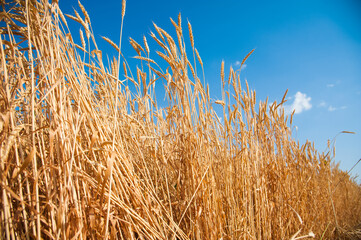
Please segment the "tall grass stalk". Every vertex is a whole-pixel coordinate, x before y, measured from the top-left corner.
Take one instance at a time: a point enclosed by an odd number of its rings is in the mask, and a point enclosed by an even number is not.
[[[18,0],[2,3],[0,79],[1,200],[0,205],[0,239],[253,239],[297,239],[314,236],[324,239],[339,237],[340,229],[349,229],[361,220],[360,187],[349,175],[333,163],[331,153],[317,151],[311,142],[300,143],[291,137],[292,115],[287,117],[282,109],[286,94],[279,103],[256,102],[256,91],[250,90],[247,82],[241,87],[240,71],[231,69],[227,72],[223,62],[221,68],[222,99],[212,99],[209,86],[204,85],[197,74],[204,65],[195,46],[196,40],[188,23],[193,59],[189,60],[180,14],[177,23],[172,20],[177,36],[177,40],[154,23],[155,32],[150,34],[154,42],[159,45],[152,59],[147,39],[143,38],[144,47],[135,40],[131,40],[141,67],[132,70],[121,51],[122,33],[119,45],[104,37],[120,54],[108,64],[103,63],[103,54],[96,43],[89,16],[80,3],[82,16],[76,11],[66,19],[56,1],[36,0]],[[68,20],[78,22],[82,28],[80,45],[75,43],[67,25]],[[156,100],[156,90],[164,83],[168,106],[161,108]],[[123,1],[121,32],[125,13],[125,1]],[[221,117],[215,110],[217,104],[222,107]]]

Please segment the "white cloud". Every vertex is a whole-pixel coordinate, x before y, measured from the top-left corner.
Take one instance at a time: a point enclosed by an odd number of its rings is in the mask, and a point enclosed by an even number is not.
[[[321,101],[318,106],[319,107],[326,107],[326,105],[327,105],[325,101]]]
[[[239,65],[240,67],[241,63],[240,61],[236,61],[234,64],[234,66],[238,67]]]
[[[330,105],[328,108],[328,111],[332,112],[338,110],[343,110],[347,109],[347,106],[335,107],[334,107]]]
[[[335,86],[335,84],[327,84],[326,86],[329,88],[331,88]]]
[[[236,69],[237,67],[238,69],[241,65],[241,71],[242,70],[244,70],[246,68],[247,64],[243,64],[242,67],[241,64],[241,62],[239,61],[237,61],[233,63],[233,65]]]
[[[329,110],[331,112],[336,110],[337,108],[334,107],[330,105],[328,108],[328,112]]]
[[[297,92],[294,97],[294,100],[292,104],[290,105],[285,105],[284,108],[286,114],[291,114],[294,110],[296,115],[304,111],[306,111],[312,108],[311,99],[311,97],[307,97],[307,95],[303,93],[299,92]]]

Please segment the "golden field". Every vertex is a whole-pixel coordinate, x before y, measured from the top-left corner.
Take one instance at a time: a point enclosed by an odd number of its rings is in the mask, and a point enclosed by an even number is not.
[[[203,62],[196,48],[190,23],[182,23],[181,16],[172,22],[176,33],[173,37],[156,24],[150,36],[137,42],[131,38],[130,43],[137,53],[138,67],[129,65],[121,50],[122,40],[117,45],[107,38],[103,39],[120,53],[108,64],[102,51],[98,47],[91,26],[91,20],[83,6],[72,16],[64,16],[56,1],[36,0],[18,0],[2,4],[1,20],[0,101],[1,179],[0,222],[0,239],[301,239],[305,238],[328,239],[361,239],[361,203],[361,186],[333,162],[334,151],[332,143],[326,152],[318,152],[310,141],[302,144],[292,138],[291,132],[293,115],[286,116],[282,108],[286,95],[278,102],[256,101],[256,91],[250,90],[246,82],[241,86],[240,71],[220,65],[223,99],[212,99],[208,85],[204,85]],[[82,26],[79,43],[74,42],[66,21],[75,21]],[[155,93],[158,87],[164,87],[167,107],[160,107]],[[154,41],[159,47],[154,50],[149,49],[148,41]],[[215,110],[216,106],[224,109],[220,116]],[[125,1],[123,1],[122,20],[125,16]],[[242,63],[252,54],[251,50]]]

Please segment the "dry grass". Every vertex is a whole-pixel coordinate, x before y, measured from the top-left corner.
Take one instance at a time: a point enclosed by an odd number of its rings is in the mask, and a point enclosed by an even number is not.
[[[140,67],[133,73],[121,54],[108,65],[104,64],[101,50],[97,47],[88,14],[82,6],[83,19],[78,12],[71,18],[84,26],[81,46],[74,43],[65,19],[56,2],[50,3],[44,0],[17,0],[3,5],[1,36],[0,88],[1,190],[0,210],[1,216],[0,239],[290,239],[315,234],[317,239],[329,239],[337,237],[357,236],[357,230],[346,232],[361,221],[361,188],[345,173],[332,163],[332,153],[318,153],[310,141],[302,145],[291,138],[292,117],[285,116],[281,108],[285,98],[280,103],[256,102],[256,93],[241,85],[239,71],[230,70],[228,80],[222,63],[223,99],[212,100],[207,86],[202,85],[197,72],[203,64],[195,45],[194,35],[190,31],[193,61],[187,57],[180,15],[176,24],[172,19],[176,29],[177,41],[157,25],[151,37],[159,44],[161,60],[156,60],[144,37],[144,47],[131,38],[131,43],[139,55]],[[154,90],[163,82],[167,95],[168,106],[162,109],[158,105]],[[215,103],[223,107],[222,119],[218,117],[213,107]],[[121,44],[115,45],[110,39],[104,38],[116,49],[121,49]],[[125,13],[125,1],[123,1],[122,18]],[[197,67],[196,57],[201,65]]]

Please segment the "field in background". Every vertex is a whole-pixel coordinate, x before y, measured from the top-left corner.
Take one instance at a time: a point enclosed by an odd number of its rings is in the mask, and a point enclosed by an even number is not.
[[[318,153],[311,142],[299,144],[291,136],[292,116],[285,116],[282,107],[285,97],[278,103],[256,102],[256,93],[248,88],[247,82],[242,87],[238,71],[230,69],[227,74],[223,63],[221,69],[223,99],[213,100],[202,76],[203,63],[195,47],[190,23],[182,23],[180,15],[173,23],[176,33],[174,38],[155,24],[151,39],[142,38],[142,45],[131,39],[130,43],[138,54],[139,67],[129,66],[120,50],[120,45],[103,38],[120,52],[109,65],[102,61],[105,56],[97,46],[87,12],[80,4],[81,13],[65,17],[55,1],[49,3],[44,0],[19,1],[2,3],[1,24],[0,152],[1,162],[0,239],[297,239],[304,236],[319,239],[360,239],[360,231],[355,228],[361,221],[361,188],[347,173],[340,170],[333,162],[332,145],[326,153]],[[82,25],[81,42],[75,44],[66,22],[74,20]],[[155,89],[163,86],[166,92],[167,107],[160,109],[155,93]],[[148,40],[156,42],[160,46],[155,53],[148,48]],[[214,109],[215,104],[223,107],[223,114],[219,118]],[[191,38],[187,52],[184,38]],[[125,1],[123,1],[122,18],[125,14]],[[150,58],[150,52],[158,59]]]

